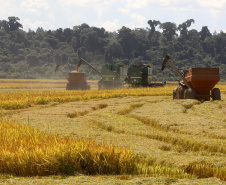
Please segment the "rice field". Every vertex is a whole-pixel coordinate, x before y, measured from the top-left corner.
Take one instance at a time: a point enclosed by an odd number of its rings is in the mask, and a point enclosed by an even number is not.
[[[0,88],[0,118],[0,183],[27,184],[54,184],[58,183],[63,184],[143,184],[224,184],[226,180],[226,108],[226,85],[218,84],[222,94],[222,100],[202,102],[195,100],[172,100],[172,92],[176,85],[154,88],[120,89],[110,90],[103,90],[67,91],[62,88],[41,88],[33,89],[20,87],[18,83],[16,88]]]

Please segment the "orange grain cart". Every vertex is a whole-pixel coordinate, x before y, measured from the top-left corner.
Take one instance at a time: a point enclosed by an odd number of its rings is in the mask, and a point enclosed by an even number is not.
[[[185,71],[185,78],[192,86],[194,90],[194,95],[196,99],[207,99],[207,101],[211,97],[214,99],[219,99],[220,94],[219,90],[220,89],[216,90],[218,88],[214,88],[216,84],[220,81],[219,68],[191,68]]]
[[[172,63],[169,56],[166,56],[163,61],[162,66],[162,72],[164,69],[167,62],[175,72],[180,78],[182,80],[179,84],[179,88],[178,86],[174,91],[173,89],[173,99],[197,99],[210,100],[211,97],[214,100],[221,100],[221,96],[220,89],[218,88],[214,88],[216,84],[220,81],[219,68],[192,68],[183,71],[183,75]]]
[[[79,89],[83,90],[90,89],[90,87],[88,87],[86,79],[86,73],[76,72],[78,71],[73,71],[68,74],[68,79],[67,77],[68,82],[66,86],[66,90],[70,90]]]

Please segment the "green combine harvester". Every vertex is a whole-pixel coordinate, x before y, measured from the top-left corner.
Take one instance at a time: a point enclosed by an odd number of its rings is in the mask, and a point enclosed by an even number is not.
[[[108,89],[123,88],[124,86],[124,79],[126,78],[127,74],[128,66],[124,65],[114,65],[106,64],[102,66],[101,73],[102,78],[98,81],[98,89]]]
[[[124,88],[124,84],[128,84],[132,87],[150,87],[163,86],[166,84],[163,82],[153,82],[152,79],[152,66],[143,64],[144,65],[131,65],[129,66],[121,64],[116,65],[108,64],[104,64],[102,67],[101,71],[98,70],[86,61],[84,59],[80,58],[78,62],[76,70],[70,72],[66,76],[63,71],[60,72],[62,72],[68,81],[66,88],[66,90],[85,90],[90,89],[90,85],[87,84],[86,77],[86,73],[84,73],[80,72],[80,68],[81,64],[85,64],[87,65],[92,69],[101,77],[99,81],[98,82],[98,90],[105,89],[111,89]],[[61,70],[60,65],[58,64],[55,70],[55,72],[59,69]]]
[[[123,88],[124,86],[124,80],[127,75],[127,71],[128,67],[125,65],[113,65],[107,64],[103,65],[101,71],[98,70],[86,61],[83,59],[81,57],[78,63],[77,68],[75,71],[78,73],[81,65],[83,63],[87,65],[97,73],[101,78],[98,82],[98,90],[103,89],[110,89]],[[69,84],[70,86],[70,83]]]
[[[127,76],[125,79],[125,83],[130,85],[133,87],[150,87],[163,86],[165,85],[165,81],[161,82],[152,81],[152,69],[153,71],[152,65],[143,64],[141,65],[130,65],[128,68]]]

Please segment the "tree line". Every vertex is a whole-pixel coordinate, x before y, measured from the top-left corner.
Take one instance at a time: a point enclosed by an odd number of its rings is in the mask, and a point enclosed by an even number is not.
[[[177,80],[178,78],[169,67],[163,72],[160,71],[163,57],[167,55],[171,56],[172,60],[176,67],[183,69],[194,67],[220,67],[221,81],[226,81],[226,34],[222,31],[219,33],[211,33],[206,25],[200,31],[193,29],[189,30],[190,26],[195,23],[195,20],[190,19],[178,25],[172,22],[166,22],[162,23],[157,20],[147,20],[147,28],[137,28],[133,29],[123,26],[118,30],[113,32],[109,32],[102,28],[91,26],[85,23],[77,25],[72,28],[61,28],[54,30],[45,30],[40,26],[35,32],[29,29],[27,32],[23,31],[23,25],[19,23],[20,19],[17,17],[8,17],[8,20],[0,20],[0,78],[25,78],[29,79],[38,78],[64,78],[54,73],[54,68],[56,64],[60,64],[64,71],[71,71],[75,69],[79,58],[83,58],[95,67],[100,70],[102,65],[106,64],[123,64],[127,65],[134,64],[152,64],[154,69],[154,80]],[[85,65],[81,68],[87,73],[89,79],[95,79],[99,76],[91,69]]]

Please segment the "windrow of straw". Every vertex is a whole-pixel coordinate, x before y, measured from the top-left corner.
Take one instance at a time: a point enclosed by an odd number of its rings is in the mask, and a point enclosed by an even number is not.
[[[136,154],[129,150],[127,150],[110,145],[110,146],[96,144],[92,141],[82,140],[76,140],[72,138],[67,138],[41,132],[26,125],[21,125],[17,123],[13,123],[8,121],[2,121],[0,124],[0,173],[22,176],[32,176],[59,175],[57,174],[64,175],[85,174],[89,175],[100,174],[149,174],[153,176],[157,176],[162,175],[181,178],[188,178],[192,176],[184,172],[184,170],[176,168],[170,168],[158,166],[149,166]]]
[[[63,90],[65,91],[36,91],[4,92],[0,92],[0,108],[8,110],[13,109],[27,108],[33,105],[40,105],[47,104],[51,102],[56,102],[60,103],[65,102],[69,102],[83,100],[97,99],[101,99],[116,98],[130,96],[172,96],[172,91],[177,86],[164,86],[166,87],[150,88],[141,88],[123,89],[101,90],[89,90],[83,91],[79,90],[69,91]],[[218,85],[222,93],[226,92],[226,85]]]
[[[5,92],[0,93],[0,108],[8,110],[13,109],[27,108],[33,105],[41,105],[46,104],[52,102],[56,102],[60,103],[65,102],[69,102],[82,100],[99,99],[103,99],[123,97],[130,96],[171,96],[173,87],[171,86],[167,86],[169,87],[153,88],[147,88],[125,89],[103,90],[91,90],[81,91],[77,90],[73,91],[31,91],[11,92],[3,93]]]

